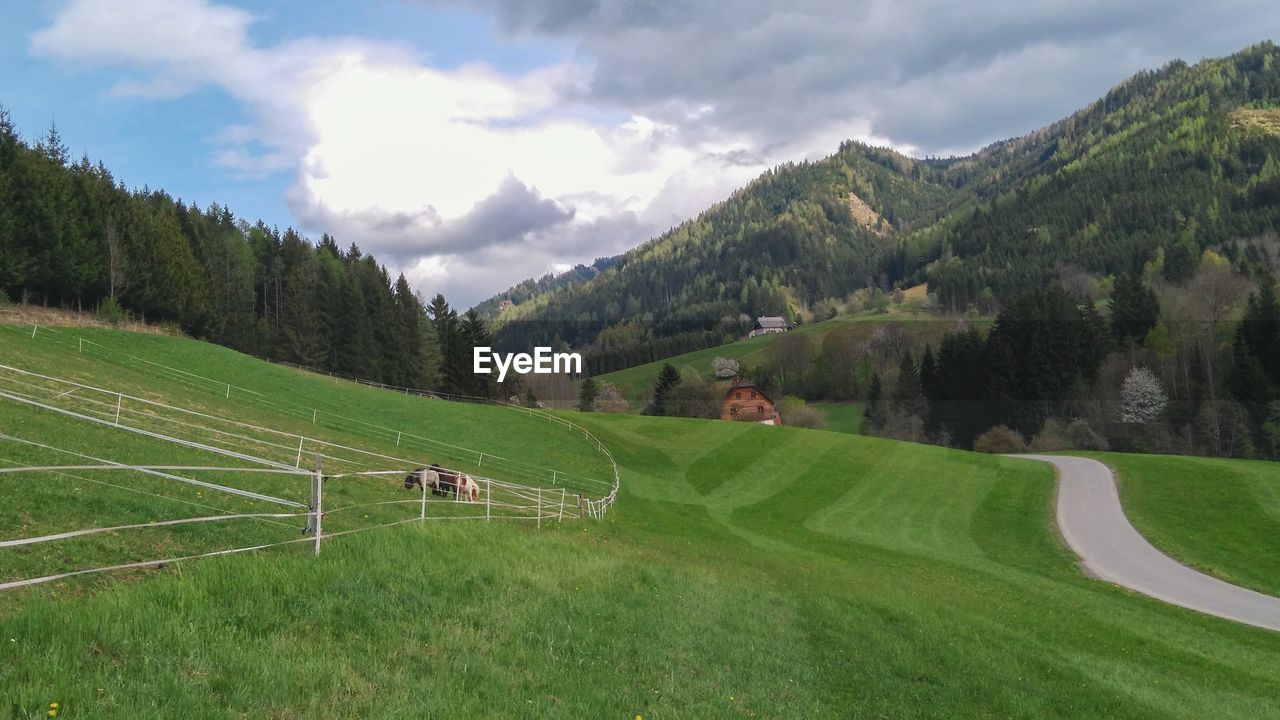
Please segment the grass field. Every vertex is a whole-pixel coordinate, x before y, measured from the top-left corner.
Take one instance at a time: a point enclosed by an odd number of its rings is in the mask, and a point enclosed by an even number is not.
[[[544,525],[470,522],[412,524],[334,539],[317,558],[298,546],[3,594],[0,604],[0,705],[17,717],[42,717],[55,701],[63,718],[543,717],[1122,718],[1280,717],[1280,636],[1174,608],[1084,577],[1051,531],[1052,470],[1043,464],[835,433],[667,418],[575,414],[610,446],[622,470],[622,495],[608,520]],[[558,464],[590,474],[601,460],[591,447],[508,410],[406,397],[284,370],[197,343],[102,332],[101,343],[278,397],[286,394],[363,418]],[[56,347],[1,334],[0,364],[39,365],[217,409],[227,399],[141,370],[64,356]],[[175,449],[0,401],[0,432],[73,444],[118,458],[180,460]],[[5,504],[25,502],[34,523],[101,521],[69,487],[44,493],[0,475]],[[0,572],[23,576],[31,563],[76,563],[132,550],[121,535],[102,536],[91,558],[58,546],[59,556],[41,559],[0,547]],[[325,431],[381,448],[387,438],[357,429]],[[238,410],[261,420],[297,421],[247,404]],[[24,535],[4,514],[0,540]],[[0,440],[0,456],[13,461],[20,448]],[[186,542],[152,530],[159,544]],[[209,533],[198,542],[235,541]]]
[[[1092,453],[1088,455],[1110,465],[1117,476],[1127,516],[1150,542],[1181,561],[1227,581],[1274,595],[1280,595],[1280,464],[1271,462],[1164,456],[1148,456],[1113,453]]]
[[[810,406],[821,412],[825,420],[827,430],[851,434],[861,434],[864,419],[865,403],[857,402],[843,402],[841,403],[811,403]]]

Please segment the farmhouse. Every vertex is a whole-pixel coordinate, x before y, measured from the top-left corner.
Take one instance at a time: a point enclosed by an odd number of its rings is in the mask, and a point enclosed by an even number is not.
[[[734,420],[755,422],[772,425],[782,425],[781,417],[777,412],[773,401],[749,381],[739,377],[729,388],[722,403],[721,420]]]
[[[784,318],[775,316],[762,316],[757,318],[755,324],[748,337],[754,337],[760,335],[786,332],[794,326]]]

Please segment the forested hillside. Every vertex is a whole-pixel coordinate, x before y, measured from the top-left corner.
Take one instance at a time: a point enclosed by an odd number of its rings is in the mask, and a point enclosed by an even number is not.
[[[85,158],[73,163],[55,127],[34,145],[20,139],[8,114],[0,108],[0,306],[7,300],[96,311],[107,320],[128,314],[148,322],[174,323],[186,333],[255,355],[393,384],[488,396],[494,389],[488,378],[470,373],[470,347],[490,343],[484,322],[472,313],[461,317],[439,295],[428,304],[414,293],[402,275],[393,281],[384,267],[352,243],[345,251],[327,234],[314,244],[296,232],[238,220],[229,208],[215,204],[206,209],[184,204],[162,191],[130,190],[104,167]]]
[[[961,312],[972,305],[993,311],[1016,292],[1090,274],[1097,278],[1138,271],[1158,259],[1168,280],[1186,281],[1206,248],[1218,248],[1236,265],[1256,268],[1264,259],[1251,240],[1274,233],[1280,213],[1280,48],[1265,42],[1227,58],[1139,73],[1078,113],[1028,136],[995,144],[964,158],[914,160],[888,150],[848,142],[827,160],[778,167],[702,215],[618,258],[616,264],[587,279],[547,283],[530,297],[527,283],[480,306],[490,312],[505,298],[516,304],[501,315],[498,340],[513,345],[559,340],[589,349],[601,371],[642,363],[677,352],[719,343],[740,334],[747,317],[770,314],[799,315],[820,303],[841,303],[851,291],[927,283],[940,308]]]

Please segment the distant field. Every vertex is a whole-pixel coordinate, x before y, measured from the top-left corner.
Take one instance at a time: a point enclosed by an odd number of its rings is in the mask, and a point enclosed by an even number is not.
[[[810,406],[820,411],[825,418],[827,430],[851,434],[860,434],[864,421],[865,403],[857,402],[849,402],[847,403],[811,403]]]
[[[1130,455],[1118,453],[1092,453],[1088,454],[1111,466],[1117,475],[1127,517],[1151,543],[1180,560],[1227,581],[1280,596],[1280,463],[1191,457]]]
[[[986,717],[1133,718],[1280,718],[1280,636],[1172,607],[1084,577],[1050,530],[1053,482],[1048,465],[838,433],[681,419],[571,413],[610,446],[622,469],[622,496],[607,521],[543,525],[471,522],[417,523],[331,540],[318,557],[288,548],[0,594],[0,705],[17,717],[44,717],[49,703],[59,702],[62,718],[674,717],[933,718]],[[288,397],[373,424],[402,424],[422,433],[588,474],[600,469],[594,448],[509,410],[416,398],[285,370],[199,343],[102,331],[101,344],[279,398]],[[0,327],[0,361],[127,387],[291,427],[310,421],[143,370],[94,360]],[[182,512],[161,498],[110,496],[71,481],[42,486],[0,475],[0,540],[24,536],[37,525],[60,529],[130,513],[159,518]],[[0,401],[0,431],[124,460],[197,461],[184,450]],[[278,531],[266,527],[233,537],[149,531],[136,547],[123,533],[100,536],[91,546],[51,544],[45,555],[0,548],[0,569],[7,578],[56,565],[75,566],[109,557],[242,540]],[[318,428],[353,441],[386,448],[385,434]],[[0,458],[25,461],[24,449],[0,439]]]
[[[733,358],[748,367],[763,365],[769,360],[768,349],[785,334],[770,334],[740,340],[724,345],[695,351],[602,375],[598,379],[616,384],[638,413],[650,395],[658,373],[663,364],[669,362],[683,373],[692,372],[706,378],[712,375],[711,362],[717,357]],[[832,331],[844,328],[853,328],[861,336],[869,337],[876,328],[886,323],[897,322],[907,325],[908,331],[922,342],[932,342],[936,345],[944,333],[956,327],[962,320],[924,313],[893,312],[844,315],[825,321],[798,327],[790,333],[808,336],[812,339],[816,350],[820,349],[823,338]],[[981,318],[970,322],[985,324],[993,322],[988,318]]]

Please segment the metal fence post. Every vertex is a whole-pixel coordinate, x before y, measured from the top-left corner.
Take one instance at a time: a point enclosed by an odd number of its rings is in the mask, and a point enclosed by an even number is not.
[[[542,512],[542,489],[539,487],[537,490],[537,527],[539,530],[541,526]]]
[[[314,554],[318,555],[321,549],[323,510],[323,480],[321,458],[317,453],[315,460],[315,470],[313,474],[313,483],[312,500],[314,516]]]
[[[558,523],[563,521],[565,502],[565,488],[561,487],[561,491],[560,506],[559,510]]]
[[[492,481],[493,480],[486,480],[486,521],[490,521],[492,519],[491,512]]]
[[[117,393],[117,401],[115,419],[114,424],[119,427],[119,421],[121,412],[122,398],[122,394]]]
[[[424,479],[422,476],[427,471],[423,471],[419,476],[419,483],[422,491],[420,515],[420,521],[425,521],[426,517],[427,495],[427,490]]]
[[[297,456],[295,464],[295,467],[300,467],[301,458],[303,450],[303,444],[305,437],[300,435],[299,438],[299,446],[297,452]]]

